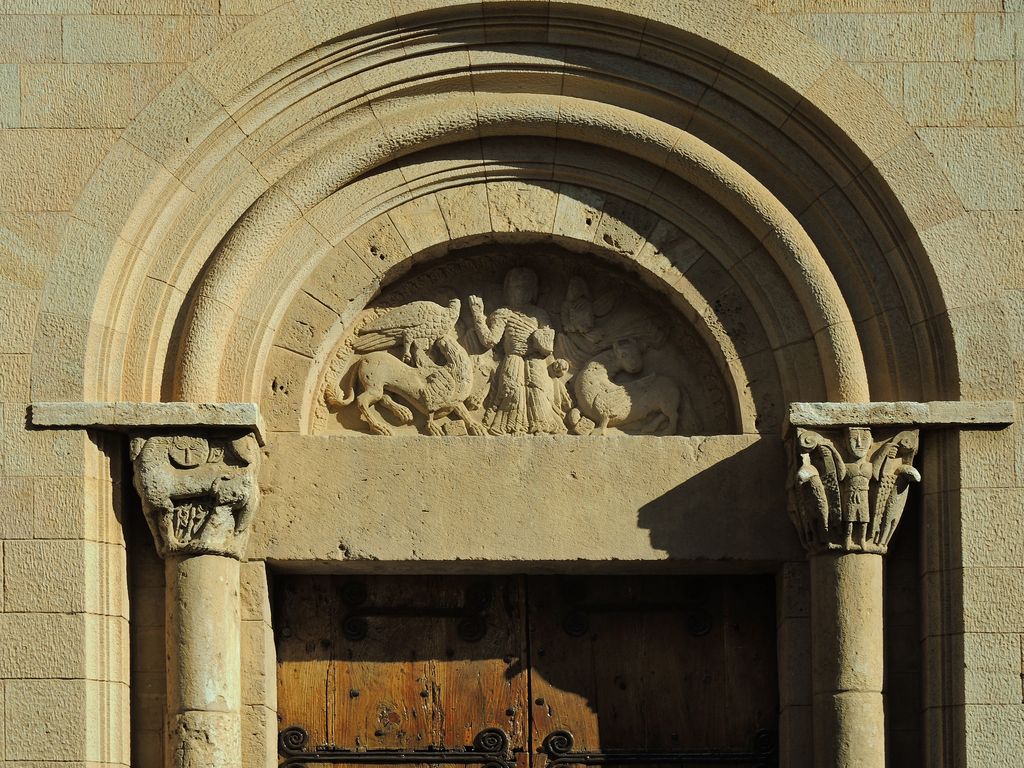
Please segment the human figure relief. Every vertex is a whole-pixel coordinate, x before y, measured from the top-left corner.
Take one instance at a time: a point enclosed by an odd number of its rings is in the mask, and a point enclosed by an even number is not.
[[[567,367],[563,360],[548,361],[554,350],[555,334],[546,311],[535,305],[538,289],[536,272],[525,268],[513,268],[505,275],[504,292],[507,305],[486,314],[483,301],[479,296],[469,296],[474,331],[485,349],[498,347],[503,354],[494,373],[486,400],[483,423],[491,435],[565,433],[564,412],[560,412],[559,404],[563,399],[558,391],[560,380]]]
[[[846,464],[846,474],[848,479],[847,503],[844,509],[842,519],[847,548],[852,549],[866,541],[867,528],[871,520],[870,485],[875,476],[875,469],[868,456],[872,441],[870,430],[862,428],[849,428],[849,449],[855,460]],[[856,528],[857,545],[854,536]]]

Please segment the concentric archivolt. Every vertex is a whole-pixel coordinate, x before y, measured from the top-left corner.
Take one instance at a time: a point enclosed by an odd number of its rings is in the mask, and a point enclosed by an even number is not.
[[[100,398],[260,400],[277,430],[305,429],[327,352],[354,313],[411,264],[475,242],[554,242],[631,270],[672,302],[703,339],[731,390],[739,430],[773,429],[787,399],[921,398],[921,369],[935,370],[935,286],[898,207],[867,170],[870,157],[909,139],[899,132],[857,143],[800,100],[818,75],[794,62],[830,67],[827,55],[781,28],[772,34],[791,41],[795,59],[779,69],[785,85],[745,60],[697,36],[663,25],[581,5],[517,4],[514,14],[458,5],[352,30],[324,4],[305,2],[274,12],[278,23],[298,18],[308,43],[289,33],[279,43],[296,49],[259,78],[236,69],[185,73],[152,108],[154,117],[187,103],[189,119],[151,139],[144,114],[101,173],[131,168],[122,203],[104,202],[98,210],[126,210],[104,284],[111,312],[94,321],[95,380],[106,384]],[[245,53],[241,35],[203,67]],[[773,23],[736,2],[737,24]],[[569,215],[585,211],[593,223],[584,227]],[[252,80],[241,92],[227,83]]]

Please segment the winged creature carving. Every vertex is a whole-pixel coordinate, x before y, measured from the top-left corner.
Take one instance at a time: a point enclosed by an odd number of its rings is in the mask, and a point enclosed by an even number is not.
[[[359,331],[352,344],[354,351],[361,354],[388,349],[401,344],[401,359],[407,363],[412,363],[414,352],[427,353],[436,341],[452,332],[459,318],[461,307],[460,299],[451,299],[446,307],[431,301],[416,301],[390,309],[370,319]]]

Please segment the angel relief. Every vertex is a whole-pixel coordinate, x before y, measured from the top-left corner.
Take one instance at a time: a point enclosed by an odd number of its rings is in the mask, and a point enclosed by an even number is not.
[[[430,269],[390,289],[381,302],[358,315],[327,371],[323,401],[330,415],[321,417],[346,429],[384,435],[420,432],[432,435],[533,435],[630,433],[660,435],[696,433],[702,426],[692,406],[688,390],[714,376],[691,331],[668,319],[615,278],[590,268],[587,278],[557,268],[557,258],[537,269],[519,265],[503,266],[494,258],[470,263],[456,262]],[[716,421],[715,407],[724,412],[725,402],[703,402],[711,422]]]

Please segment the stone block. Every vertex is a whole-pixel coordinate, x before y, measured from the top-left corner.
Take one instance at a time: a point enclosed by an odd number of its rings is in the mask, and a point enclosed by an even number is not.
[[[59,211],[68,210],[89,177],[117,136],[111,129],[82,129],[70,133],[60,130],[38,129],[19,129],[15,130],[0,130],[0,154],[5,160],[5,173],[0,176],[0,209],[27,211]]]
[[[780,713],[779,720],[780,738],[779,751],[784,765],[794,768],[813,768],[813,741],[812,706],[785,706]]]
[[[311,359],[277,346],[271,348],[267,358],[265,373],[264,395],[261,406],[263,416],[269,432],[288,431],[298,431],[300,415]]]
[[[962,561],[965,566],[987,566],[1019,568],[1024,561],[1024,500],[1018,488],[971,488],[960,491],[961,509],[961,535],[960,542]]]
[[[975,35],[975,44],[974,57],[980,61],[1004,60],[1011,61],[1020,59],[1024,53],[1024,13],[979,13],[974,15]]]
[[[395,269],[407,269],[411,254],[407,245],[390,219],[384,215],[368,222],[351,233],[345,241],[360,259],[376,274],[389,277]]]
[[[32,539],[32,516],[33,512],[32,491],[32,482],[31,478],[15,476],[0,478],[0,539]]]
[[[300,291],[294,297],[279,325],[275,341],[279,345],[304,356],[313,357],[317,354],[326,336],[338,321],[338,314],[321,302],[307,293]]]
[[[1011,358],[1005,353],[1010,347],[1010,340],[1005,336],[1009,323],[1009,311],[1006,302],[1000,298],[969,307],[950,310],[947,314],[953,333],[959,362],[960,394],[963,399],[992,400],[1005,399],[1013,390],[1013,367]]]
[[[21,127],[21,96],[19,66],[15,64],[0,64],[0,128],[16,128]]]
[[[87,664],[86,657],[88,642],[84,615],[45,613],[0,613],[0,678],[46,678],[50,677],[71,678],[84,677]]]
[[[780,621],[784,619],[810,618],[810,587],[808,566],[806,561],[784,562],[776,578],[777,588],[777,613]]]
[[[902,109],[904,102],[904,64],[896,62],[877,63],[873,62],[857,62],[850,65],[855,72],[863,78],[877,90],[887,102],[897,108]]]
[[[412,254],[416,254],[436,245],[446,243],[450,238],[449,231],[435,195],[429,194],[409,200],[392,209],[388,214]]]
[[[5,546],[6,590],[6,609],[10,611],[31,612],[58,612],[77,613],[87,610],[87,591],[93,593],[90,607],[95,608],[96,594],[101,587],[99,583],[87,587],[86,575],[90,571],[85,558],[97,556],[95,550],[87,550],[86,542],[34,540],[30,541],[8,541]]]
[[[1024,568],[969,567],[963,569],[963,624],[966,632],[1001,633],[1024,633]]]
[[[0,292],[0,349],[7,353],[28,354],[31,350],[37,316],[39,296],[37,291],[11,287]]]
[[[780,707],[785,707],[811,705],[812,690],[811,669],[809,662],[811,656],[811,627],[809,618],[789,618],[780,622],[778,629],[778,660]]]
[[[242,713],[242,764],[247,768],[263,768],[277,764],[277,733],[279,725],[275,711],[266,707],[258,706],[245,706]]]
[[[79,477],[44,477],[33,480],[33,534],[35,538],[46,539],[92,539],[85,500],[87,480]]]
[[[531,183],[516,181],[489,181],[487,185],[488,202],[492,227],[498,232],[518,232],[551,233],[554,224],[556,207],[559,196],[557,185],[546,183]]]
[[[1016,768],[1020,765],[1021,753],[1020,745],[1024,743],[1024,706],[1020,702],[1010,705],[969,705],[965,707],[965,736],[967,759],[964,765],[970,768]]]
[[[194,79],[190,73],[181,74],[153,100],[125,132],[125,138],[151,158],[173,172],[179,169],[193,152],[218,131],[231,135],[232,143],[237,144],[243,137],[241,131],[231,123],[220,101]]]
[[[9,62],[60,62],[62,53],[62,35],[61,20],[60,16],[0,14],[0,61]]]
[[[302,20],[293,3],[278,8],[266,15],[258,17],[247,24],[246,34],[235,36],[213,50],[192,68],[200,82],[218,100],[227,106],[233,106],[236,100],[240,102],[245,98],[241,93],[259,75],[270,72],[279,65],[311,48],[314,40],[328,39],[332,36],[323,28],[312,30],[304,29]],[[273,39],[274,45],[267,45],[260,42]],[[317,3],[326,8],[330,4]]]
[[[157,15],[167,15],[214,14],[218,13],[218,0],[92,0],[92,12],[98,14]]]
[[[8,760],[29,761],[82,761],[87,757],[86,684],[84,680],[8,680],[5,685],[6,701],[18,705],[6,707],[6,756]]]
[[[998,209],[1017,210],[1024,208],[1024,175],[1016,172],[1024,161],[1024,127],[1008,128],[921,128],[918,133],[950,180],[968,210]]]
[[[845,63],[839,63],[827,70],[806,92],[806,100],[797,106],[797,111],[812,113],[817,110],[823,111],[843,135],[834,137],[841,145],[852,140],[867,156],[869,160],[877,159],[909,138],[912,132],[900,111],[884,102],[872,88]],[[866,119],[866,113],[871,113],[871,119]]]
[[[23,64],[21,68],[21,119],[23,127],[50,128],[72,128],[123,127],[129,123],[140,106],[132,96],[132,76],[130,64]]]
[[[268,578],[265,564],[259,560],[241,563],[240,572],[241,615],[242,621],[261,621],[270,624],[271,620]]]
[[[339,243],[320,263],[303,284],[304,291],[318,301],[330,308],[341,318],[350,317],[353,312],[360,310],[376,291],[380,284],[379,279],[346,243]]]
[[[30,354],[10,354],[0,353],[0,402],[23,402],[30,399]]]
[[[1010,489],[1018,487],[1015,466],[1017,427],[1011,427],[1006,429],[983,431],[965,430],[959,436],[962,459],[960,473],[960,489],[970,488],[984,490],[999,489]]]
[[[241,685],[241,701],[243,705],[262,706],[270,706],[276,699],[276,656],[274,652],[274,642],[273,631],[268,624],[262,621],[242,621],[241,626],[241,656],[242,660]]]
[[[76,316],[44,312],[39,315],[37,323],[37,348],[32,360],[32,399],[37,400],[73,400],[81,397],[85,372],[87,345],[89,341],[90,325],[88,321]]]
[[[952,185],[945,176],[936,173],[934,159],[925,146],[916,136],[912,136],[880,158],[868,173],[868,179],[875,173],[880,175],[898,197],[913,225],[919,233],[963,214],[963,205]],[[942,258],[942,251],[934,251],[936,258]]]
[[[412,550],[423,561],[522,559],[533,561],[702,559],[736,558],[797,560],[801,553],[790,522],[779,510],[786,508],[781,485],[768,488],[761,481],[784,456],[777,441],[744,436],[697,438],[583,438],[573,436],[471,440],[464,438],[393,437],[377,441],[377,451],[366,451],[367,437],[331,438],[275,434],[273,448],[262,466],[263,505],[250,541],[248,556],[266,560],[299,559],[333,562],[368,560],[406,560]],[[545,514],[539,514],[536,500],[524,500],[522,483],[555,484],[563,491],[543,499]],[[485,509],[459,490],[485,481],[490,501]],[[392,501],[396,486],[420,512],[413,519]],[[310,530],[345,531],[331,540]],[[327,464],[337,470],[325,476],[314,468]],[[768,491],[780,494],[771,504],[764,500]],[[342,509],[335,501],[339,492],[348,500]],[[310,472],[317,472],[316,483],[305,481]],[[513,550],[501,544],[510,540],[519,542]],[[324,515],[336,515],[345,522],[333,522]]]
[[[964,674],[963,703],[970,705],[979,704],[1022,704],[1021,634],[970,633],[962,636]]]
[[[1016,68],[1013,61],[994,61],[990,62],[942,62],[910,63],[905,66],[904,111],[908,121],[914,125],[937,126],[1013,126],[1016,118]]]
[[[490,215],[487,199],[486,186],[474,184],[439,190],[435,195],[450,236],[454,240],[461,241],[465,244],[471,244],[485,234],[491,232]]]
[[[185,46],[183,38],[188,34],[187,20],[177,16],[120,15],[84,15],[66,17],[63,27],[63,46],[64,60],[68,62],[95,63],[167,62],[183,61]]]
[[[789,17],[790,22],[837,54],[843,61],[854,62],[968,61],[972,59],[975,47],[973,17],[969,14],[886,13],[836,13],[800,14]]]

